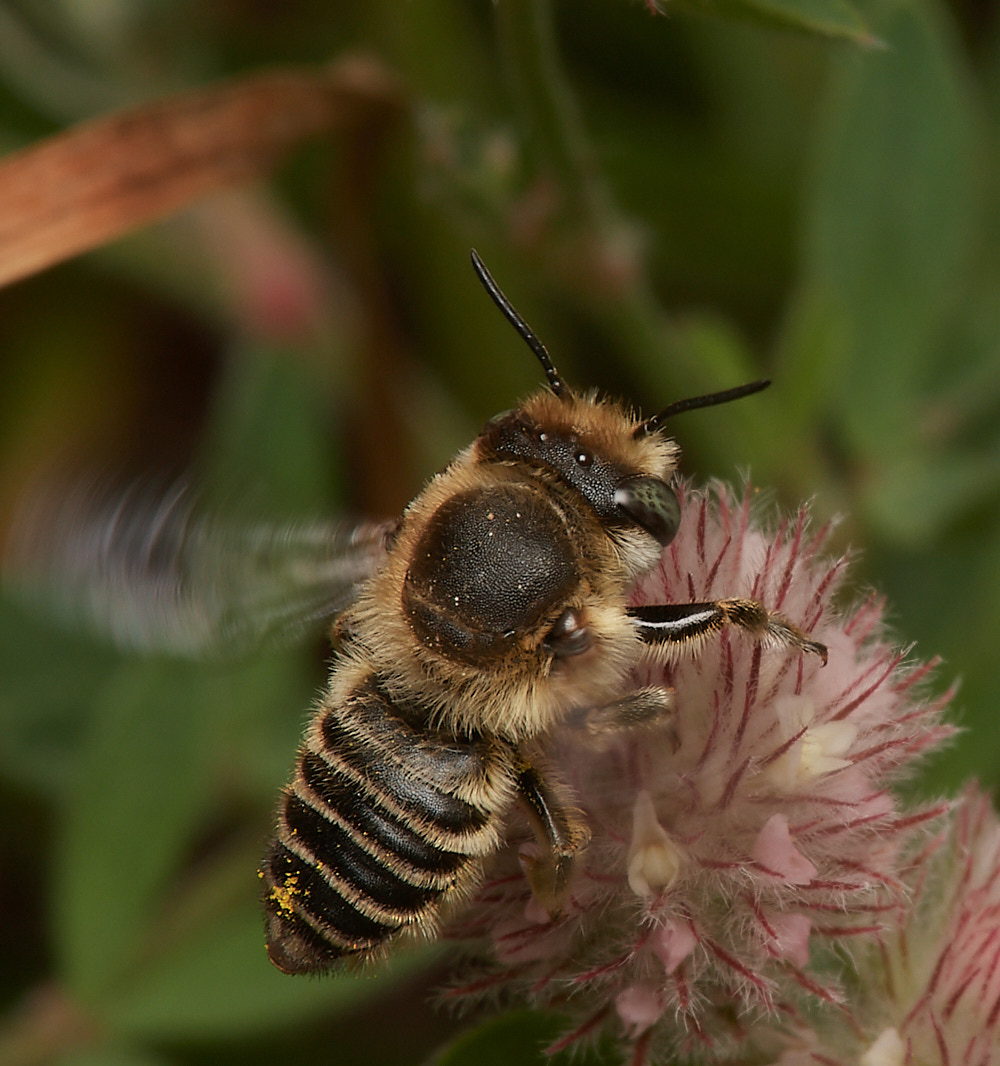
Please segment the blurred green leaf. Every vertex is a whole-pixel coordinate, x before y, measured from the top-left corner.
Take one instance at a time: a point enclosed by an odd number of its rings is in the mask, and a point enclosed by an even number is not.
[[[108,1004],[104,1017],[116,1030],[140,1040],[176,1039],[201,1040],[237,1036],[242,1039],[322,1013],[328,1017],[385,990],[387,982],[397,981],[425,963],[425,956],[418,951],[396,957],[390,966],[375,975],[341,973],[313,980],[283,975],[266,959],[262,914],[256,894],[246,892],[237,904],[205,921],[181,938]],[[246,882],[257,886],[252,867],[248,866]]]
[[[696,413],[670,425],[683,445],[688,433],[698,441],[697,451],[686,449],[682,467],[700,480],[710,476],[732,480],[739,479],[749,470],[755,483],[770,485],[780,474],[787,439],[775,432],[775,424],[784,424],[782,407],[789,402],[788,383],[780,376],[771,389],[726,406],[723,412],[708,411],[700,418]],[[677,342],[713,381],[733,386],[746,383],[761,377],[748,346],[732,324],[715,315],[685,315],[678,323]],[[804,447],[798,454],[802,471],[815,462]]]
[[[714,0],[687,0],[694,6],[710,13],[819,35],[836,39],[844,39],[865,45],[879,44],[856,6],[843,0]]]
[[[863,490],[869,519],[882,534],[901,546],[929,547],[933,538],[965,512],[970,505],[995,496],[1000,489],[1000,453],[963,454],[954,450],[919,452],[915,450],[901,457],[891,457],[874,469]]]
[[[66,980],[84,1002],[97,998],[135,965],[160,892],[202,815],[211,785],[212,744],[206,742],[208,733],[215,730],[220,700],[231,696],[221,674],[213,678],[204,668],[178,663],[125,664],[112,679],[98,704],[90,736],[84,741],[77,778],[65,797],[66,819],[59,861],[55,904]]]
[[[72,1051],[59,1057],[52,1066],[169,1066],[168,1059],[149,1050],[135,1047],[121,1046],[117,1041],[100,1046]]]
[[[208,436],[202,451],[208,484],[223,500],[246,492],[274,510],[277,516],[300,513],[314,515],[320,502],[328,499],[332,485],[329,399],[308,367],[290,353],[246,342],[234,346],[227,361],[224,377],[218,388]]]
[[[837,56],[825,120],[819,134],[816,172],[806,207],[804,256],[805,298],[816,299],[839,319],[834,384],[850,445],[873,460],[908,449],[917,423],[915,407],[940,328],[958,292],[971,251],[973,232],[973,113],[964,71],[947,17],[929,0],[891,7],[877,31],[888,43],[885,51]]]
[[[545,1049],[556,1043],[566,1030],[566,1021],[547,1012],[520,1011],[494,1018],[460,1036],[432,1060],[432,1066],[556,1066],[572,1063],[578,1066],[596,1066],[619,1061],[619,1054],[604,1055],[590,1046],[577,1047],[554,1055],[546,1054]]]
[[[3,679],[3,694],[0,706],[0,770],[7,779],[48,797],[59,795],[67,788],[75,753],[88,708],[101,689],[116,659],[112,652],[76,634],[56,631],[25,607],[0,599],[0,675]]]
[[[295,704],[299,686],[290,692],[287,658],[273,656],[242,663],[212,665],[157,661],[125,664],[112,678],[97,706],[91,728],[79,756],[79,770],[65,798],[66,817],[60,852],[55,904],[65,973],[75,992],[87,1002],[113,994],[122,981],[132,980],[157,946],[157,929],[168,885],[214,812],[213,796],[225,779],[226,761],[241,750],[239,739],[244,729],[257,736],[256,722]],[[282,754],[282,767],[292,759],[292,748]],[[255,898],[255,887],[247,883],[247,896]],[[248,877],[254,860],[247,859]]]

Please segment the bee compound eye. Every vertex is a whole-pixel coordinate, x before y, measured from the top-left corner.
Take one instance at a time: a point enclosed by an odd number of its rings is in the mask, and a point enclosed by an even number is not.
[[[584,653],[592,646],[593,640],[590,628],[584,623],[579,612],[573,608],[567,608],[562,613],[552,627],[544,642],[546,648],[557,658],[570,657]]]
[[[680,505],[675,491],[665,482],[658,478],[647,476],[638,476],[624,480],[616,489],[614,497],[616,505],[633,521],[652,535],[663,546],[669,545],[676,535],[680,521]]]

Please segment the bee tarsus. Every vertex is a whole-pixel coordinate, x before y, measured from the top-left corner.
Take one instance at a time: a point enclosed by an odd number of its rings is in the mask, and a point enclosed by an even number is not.
[[[590,840],[591,832],[581,813],[556,794],[551,775],[546,779],[534,765],[524,764],[519,771],[517,781],[520,799],[527,813],[539,844],[536,850],[522,849],[520,860],[536,900],[555,918],[561,910],[570,887],[577,858],[582,854]]]

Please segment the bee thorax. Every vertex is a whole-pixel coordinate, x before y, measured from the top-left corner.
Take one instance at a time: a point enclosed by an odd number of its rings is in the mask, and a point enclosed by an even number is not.
[[[521,635],[537,626],[576,589],[579,581],[578,560],[563,517],[537,486],[512,482],[457,494],[437,509],[423,530],[405,578],[402,597],[403,608],[415,635],[427,646],[456,661],[482,665],[487,661],[505,656]]]

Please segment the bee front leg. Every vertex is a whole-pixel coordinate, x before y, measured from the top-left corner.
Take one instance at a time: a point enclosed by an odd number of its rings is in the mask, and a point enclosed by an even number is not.
[[[628,616],[646,644],[665,646],[668,653],[686,646],[698,646],[708,637],[728,625],[733,625],[765,643],[792,648],[819,655],[824,665],[827,661],[827,647],[812,639],[777,612],[771,612],[755,601],[746,599],[727,599],[683,604],[650,605],[628,608]]]
[[[524,763],[517,774],[520,797],[541,849],[541,855],[521,854],[521,861],[536,899],[554,917],[559,914],[566,899],[576,861],[582,854],[590,840],[590,831],[580,811],[564,804],[534,766]]]

